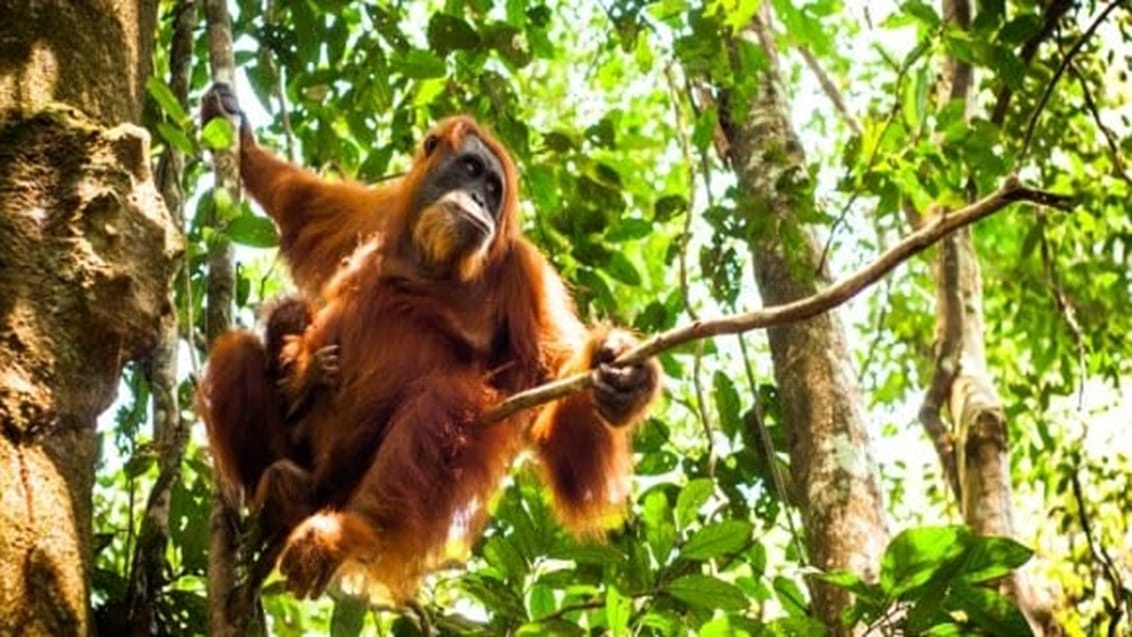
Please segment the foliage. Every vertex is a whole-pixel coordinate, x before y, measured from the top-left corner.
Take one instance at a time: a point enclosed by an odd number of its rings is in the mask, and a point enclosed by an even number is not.
[[[845,624],[852,626],[863,620],[871,626],[897,628],[907,634],[961,634],[976,627],[992,635],[1023,635],[1031,633],[1023,615],[998,591],[978,585],[1000,580],[1029,559],[1033,552],[1010,539],[977,536],[964,527],[947,527],[921,527],[901,532],[887,547],[880,566],[878,582],[871,585],[852,572],[821,574],[820,578],[850,590],[856,594],[856,603],[846,610]]]
[[[1044,187],[1077,194],[1081,206],[1070,215],[1015,208],[980,225],[975,234],[984,270],[989,358],[1007,408],[1022,543],[1037,548],[1036,571],[1059,592],[1058,612],[1073,635],[1103,626],[1129,590],[1114,591],[1095,546],[1128,546],[1129,446],[1117,436],[1114,413],[1132,361],[1132,290],[1128,99],[1129,24],[1127,11],[1080,52],[1037,123],[1026,162],[1015,160],[1029,114],[1089,12],[1077,6],[1028,62],[1019,52],[1043,25],[1040,2],[980,2],[970,33],[944,26],[934,5],[916,0],[873,14],[837,0],[773,1],[789,96],[809,161],[817,206],[804,217],[822,237],[834,273],[859,264],[907,230],[904,206],[957,205],[1018,169]],[[647,334],[702,316],[755,306],[748,239],[766,230],[767,216],[736,214],[734,178],[716,148],[720,112],[705,87],[727,87],[732,118],[749,110],[765,57],[751,41],[730,37],[756,12],[758,0],[568,2],[516,0],[350,3],[332,0],[236,1],[237,59],[245,81],[242,97],[260,136],[310,167],[346,178],[375,180],[401,171],[426,126],[445,115],[464,111],[491,125],[521,167],[526,230],[570,282],[580,309],[589,319],[621,322]],[[810,613],[797,505],[769,357],[761,334],[680,348],[661,357],[668,379],[665,403],[636,436],[636,487],[626,519],[601,542],[572,539],[556,525],[532,467],[522,462],[494,505],[493,523],[467,565],[430,578],[418,613],[369,608],[350,597],[300,604],[270,582],[263,597],[273,634],[418,634],[424,621],[443,634],[823,634]],[[908,632],[1022,634],[1018,612],[984,584],[1023,563],[1030,552],[1009,540],[975,537],[958,527],[917,527],[955,518],[934,457],[914,418],[930,372],[934,293],[926,261],[915,261],[845,309],[893,524],[904,531],[888,547],[875,585],[843,572],[820,576],[859,594],[845,621],[877,624],[899,609]],[[204,149],[224,145],[235,132],[221,123],[202,131],[164,85],[172,7],[166,1],[160,26],[157,71],[147,85],[156,152],[177,147],[191,158],[181,182],[191,197],[187,224],[189,285],[175,291],[183,342],[180,404],[187,419],[200,352],[207,244],[224,237],[238,244],[238,321],[252,326],[259,305],[288,286],[270,248],[278,241],[273,226],[247,204],[216,199],[208,186]],[[94,603],[105,614],[121,606],[139,521],[155,471],[144,373],[130,369],[117,407],[104,418],[96,495]],[[199,429],[172,497],[172,541],[167,552],[170,585],[159,601],[164,632],[181,635],[203,632],[210,471]],[[1005,88],[1015,93],[1001,121],[987,109],[966,122],[961,108],[932,95],[944,55],[968,60],[978,70],[980,103],[992,105]],[[856,133],[827,102],[797,52],[810,52],[844,93],[859,125]],[[207,87],[204,32],[196,42],[192,87],[196,96]],[[1083,498],[1073,498],[1070,479],[1084,481]],[[760,426],[770,434],[771,454],[761,445]],[[1081,519],[1092,523],[1093,542],[1085,539]],[[1132,565],[1116,556],[1126,580]]]

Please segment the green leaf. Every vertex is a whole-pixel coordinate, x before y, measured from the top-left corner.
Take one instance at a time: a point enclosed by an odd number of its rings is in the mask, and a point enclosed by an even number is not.
[[[695,533],[681,549],[680,554],[683,558],[698,560],[704,560],[740,551],[750,539],[752,531],[752,525],[746,521],[738,520],[726,520],[704,527]]]
[[[505,618],[526,619],[526,611],[521,600],[513,589],[497,579],[478,573],[463,578],[462,583],[466,590],[478,599],[490,610]]]
[[[645,524],[645,536],[657,561],[663,563],[667,562],[676,537],[675,527],[672,521],[672,512],[663,489],[655,488],[644,495],[642,518]]]
[[[462,18],[447,13],[436,13],[431,17],[427,30],[427,36],[430,47],[442,55],[454,50],[461,50],[474,49],[480,46],[481,39],[474,29]]]
[[[714,492],[714,482],[709,478],[698,478],[690,481],[681,491],[677,499],[675,515],[676,523],[680,528],[684,528],[697,519],[699,510],[708,500]]]
[[[713,396],[720,419],[721,430],[729,437],[733,437],[738,431],[742,422],[740,410],[740,398],[730,378],[722,372],[718,371],[713,374]]]
[[[835,571],[831,572],[815,573],[812,577],[851,591],[859,596],[868,597],[875,597],[877,592],[874,587],[872,587],[863,581],[856,573],[849,571]]]
[[[1005,24],[998,34],[998,43],[1009,46],[1018,46],[1040,31],[1043,21],[1037,14],[1030,13],[1016,17]]]
[[[555,551],[553,555],[558,559],[570,560],[585,564],[615,564],[625,561],[625,554],[615,547],[607,544],[586,544],[571,546],[563,550]]]
[[[992,590],[985,588],[960,584],[953,587],[942,605],[951,612],[962,611],[969,619],[974,624],[992,635],[1028,636],[1033,634],[1024,616],[1008,598]]]
[[[157,122],[157,128],[159,133],[164,140],[181,152],[186,155],[196,155],[196,147],[191,138],[180,129],[166,122]]]
[[[158,104],[163,112],[168,115],[170,119],[180,125],[185,124],[190,118],[183,106],[167,85],[157,77],[150,76],[146,82],[146,87],[147,91],[154,99]]]
[[[896,536],[889,544],[882,559],[880,581],[882,591],[893,597],[899,597],[924,585],[946,566],[954,566],[957,560],[962,557],[971,538],[970,532],[962,526],[924,527],[905,530]]]
[[[773,587],[784,610],[791,616],[801,617],[809,615],[809,611],[805,596],[802,592],[798,585],[794,580],[781,576],[776,576],[773,581]]]
[[[657,200],[654,205],[654,218],[659,222],[663,222],[672,218],[673,214],[687,210],[687,200],[683,197],[679,195],[667,195]]]
[[[908,0],[901,5],[901,9],[908,14],[913,16],[928,27],[934,27],[939,24],[941,20],[934,7],[922,0]]]
[[[670,595],[690,605],[708,609],[720,609],[730,611],[738,611],[748,607],[749,601],[740,589],[715,577],[698,574],[689,574],[681,577],[669,583],[664,589]]]
[[[509,539],[497,535],[488,539],[483,548],[483,554],[488,563],[500,571],[509,581],[523,576],[527,571],[527,565],[522,556]]]
[[[330,621],[330,636],[335,637],[354,637],[361,634],[364,627],[365,617],[367,610],[367,603],[363,598],[354,596],[343,596],[336,599]]]
[[[278,243],[278,234],[273,221],[263,217],[248,214],[239,216],[231,221],[223,231],[233,242],[253,247],[264,248],[275,247]]]
[[[217,117],[208,122],[204,127],[201,134],[203,145],[210,150],[225,150],[233,147],[236,137],[234,125],[227,117]]]
[[[631,600],[620,594],[615,586],[609,585],[606,592],[605,604],[606,626],[610,634],[615,635],[627,634],[628,624],[632,611]]]
[[[447,67],[444,61],[431,51],[420,49],[412,49],[405,54],[394,56],[390,63],[394,69],[401,72],[407,77],[413,79],[424,79],[444,77],[447,71]]]
[[[625,241],[641,239],[650,235],[654,230],[654,225],[650,222],[644,219],[634,218],[626,218],[610,228],[606,233],[605,238],[612,243],[619,243]]]
[[[975,583],[995,579],[1003,576],[1027,562],[1034,555],[1031,549],[1008,538],[984,536],[975,536],[964,561],[960,575],[963,581]]]
[[[610,256],[607,272],[615,279],[628,285],[635,286],[641,285],[641,279],[637,269],[629,259],[621,251],[615,251]]]
[[[554,612],[556,606],[554,592],[552,588],[546,585],[540,583],[536,583],[531,587],[528,600],[529,617],[537,619]]]

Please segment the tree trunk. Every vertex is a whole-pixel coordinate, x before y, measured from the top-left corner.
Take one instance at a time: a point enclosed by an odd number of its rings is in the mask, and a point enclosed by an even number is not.
[[[792,475],[800,497],[810,562],[823,570],[847,569],[873,580],[887,540],[878,475],[863,420],[860,396],[840,321],[831,313],[806,321],[768,330],[776,383],[781,397],[784,423],[788,426]],[[730,159],[739,179],[740,212],[754,230],[751,246],[757,282],[764,305],[778,305],[812,294],[829,282],[827,273],[820,271],[820,252],[806,224],[807,212],[815,208],[801,146],[788,121],[789,106],[784,97],[776,50],[769,28],[769,5],[765,2],[750,28],[768,58],[758,80],[758,93],[747,115],[737,122],[721,115],[729,146]],[[846,590],[812,581],[814,604],[818,616],[839,635],[850,633],[840,626],[840,613],[852,598]],[[728,105],[730,95],[720,101]]]
[[[981,270],[971,231],[967,227],[942,240],[933,272],[937,291],[935,372],[919,415],[935,445],[952,490],[957,492],[964,521],[978,534],[1014,538],[1007,419],[986,360],[985,331]],[[1037,635],[1061,633],[1046,605],[1035,595],[1022,573],[1016,571],[1002,583],[1003,590],[1019,606]],[[974,71],[970,64],[951,57],[946,63],[939,92],[950,100],[961,100],[968,115],[974,110]],[[972,16],[970,0],[942,0],[943,19],[961,30],[969,30]],[[950,431],[942,424],[941,409],[951,424]],[[941,209],[928,214],[944,214]],[[913,213],[915,223],[920,215]]]
[[[153,40],[156,2],[119,1],[93,2],[0,0],[0,141],[0,357],[0,622],[0,634],[86,635],[92,632],[89,609],[89,574],[91,566],[91,494],[94,472],[96,418],[113,400],[123,364],[144,355],[155,344],[162,315],[172,312],[166,292],[179,242],[151,177],[146,131],[127,123],[139,119]]]

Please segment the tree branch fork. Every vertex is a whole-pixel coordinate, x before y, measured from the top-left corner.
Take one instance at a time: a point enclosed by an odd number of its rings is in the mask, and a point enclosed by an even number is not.
[[[1074,205],[1072,197],[1025,186],[1013,175],[1006,178],[996,190],[985,197],[965,207],[939,214],[881,254],[872,262],[813,295],[784,304],[711,319],[700,319],[655,335],[620,356],[614,363],[618,365],[636,364],[665,351],[690,342],[720,335],[737,334],[805,320],[824,313],[841,305],[884,277],[900,265],[955,231],[992,215],[1013,203],[1023,202],[1070,211]],[[524,410],[564,397],[592,386],[594,377],[588,373],[578,373],[513,395],[483,415],[480,420],[485,425],[502,421]]]

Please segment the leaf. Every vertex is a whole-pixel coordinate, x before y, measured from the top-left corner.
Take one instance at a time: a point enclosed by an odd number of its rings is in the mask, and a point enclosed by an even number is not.
[[[795,581],[791,579],[781,576],[776,576],[773,581],[773,587],[783,608],[789,615],[797,617],[802,617],[810,615],[805,596]]]
[[[253,247],[268,248],[278,245],[278,234],[273,222],[266,218],[250,214],[246,214],[235,218],[227,226],[223,232],[234,242]]]
[[[675,527],[672,521],[672,514],[667,497],[663,490],[657,488],[649,491],[644,497],[642,519],[645,524],[645,536],[654,555],[656,560],[661,563],[666,563],[675,541],[676,533]]]
[[[554,612],[555,608],[555,596],[552,588],[546,585],[540,583],[536,583],[531,587],[528,599],[528,606],[530,617],[537,619]]]
[[[607,587],[605,602],[606,626],[610,634],[615,635],[626,634],[632,610],[631,600],[620,594],[615,586],[611,585]]]
[[[147,91],[154,99],[158,104],[163,112],[173,121],[180,125],[186,123],[190,118],[183,106],[167,85],[157,77],[151,76],[146,80],[146,87]]]
[[[196,147],[191,138],[180,129],[166,122],[157,122],[157,128],[159,133],[167,142],[185,155],[196,155]]]
[[[856,573],[849,571],[835,571],[812,574],[812,577],[820,580],[848,590],[860,596],[872,597],[876,595],[876,591],[862,580]]]
[[[998,43],[1008,46],[1018,46],[1040,31],[1042,24],[1042,19],[1037,14],[1029,13],[1019,16],[1009,21],[1003,26],[998,35]]]
[[[738,587],[714,577],[698,574],[691,574],[680,577],[663,588],[670,595],[690,605],[708,609],[717,609],[736,611],[748,608],[749,600]]]
[[[714,484],[710,478],[696,478],[683,487],[677,499],[675,514],[676,523],[680,528],[684,528],[697,519],[699,510],[708,500],[714,492]]]
[[[233,147],[235,140],[235,128],[232,122],[226,117],[218,117],[209,121],[204,127],[201,133],[202,142],[205,147],[210,150],[226,150]]]
[[[653,231],[654,227],[652,223],[644,219],[634,218],[626,218],[610,228],[606,233],[605,238],[612,243],[619,243],[625,241],[640,239],[649,236]]]
[[[934,27],[939,24],[941,20],[934,7],[922,0],[908,0],[901,5],[902,10],[917,19],[925,25],[930,28]]]
[[[335,637],[353,637],[361,634],[364,627],[365,615],[367,611],[367,605],[363,598],[352,596],[343,596],[336,599],[330,621],[330,636]]]
[[[634,264],[625,256],[623,252],[615,251],[610,255],[610,259],[608,263],[608,272],[611,277],[628,285],[635,286],[641,285],[641,278]]]
[[[1002,537],[975,536],[964,561],[960,575],[963,581],[974,583],[995,579],[1003,576],[1027,562],[1033,556],[1033,550],[1011,539]]]
[[[526,562],[509,539],[501,536],[493,536],[486,541],[483,550],[483,555],[485,559],[510,581],[523,576],[527,571]]]
[[[444,61],[431,51],[420,49],[413,49],[402,55],[394,56],[391,62],[392,67],[411,79],[424,79],[444,77],[447,71],[447,67]]]
[[[721,430],[729,437],[733,437],[737,432],[742,422],[740,411],[740,398],[730,378],[722,372],[718,371],[713,375],[713,396],[720,419]]]
[[[675,213],[687,210],[687,200],[683,197],[679,195],[667,195],[657,200],[654,205],[654,218],[659,222],[669,221]]]
[[[454,50],[461,50],[474,49],[480,46],[481,39],[474,29],[462,18],[446,13],[436,13],[430,19],[427,30],[427,38],[431,48],[442,55]]]
[[[989,634],[998,635],[1024,636],[1033,634],[1024,616],[1008,598],[990,589],[960,584],[952,588],[942,606],[951,611],[963,611],[972,623],[985,630]]]
[[[526,609],[515,591],[499,580],[481,573],[464,577],[462,583],[466,590],[484,604],[487,609],[505,618],[526,618]]]
[[[952,565],[964,554],[971,536],[967,528],[956,526],[941,527],[923,527],[905,530],[896,536],[889,544],[882,559],[880,582],[883,591],[893,597],[899,597],[924,585],[945,566]]]
[[[625,559],[625,555],[614,546],[603,544],[587,544],[589,545],[572,546],[566,549],[554,552],[554,557],[558,559],[571,560],[579,563],[592,564],[611,564],[622,563]]]
[[[704,527],[695,533],[682,548],[680,552],[681,557],[698,560],[704,560],[740,551],[750,539],[752,531],[752,525],[746,521],[738,520],[726,520]]]

